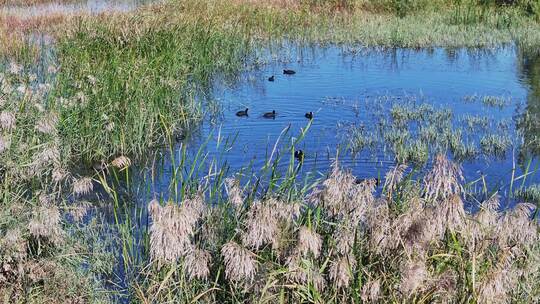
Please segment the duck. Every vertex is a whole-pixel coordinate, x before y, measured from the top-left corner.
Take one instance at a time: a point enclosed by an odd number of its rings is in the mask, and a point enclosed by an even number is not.
[[[273,82],[275,80],[275,76],[273,75],[269,77],[268,80],[268,81]]]
[[[306,113],[305,116],[305,117],[309,119],[313,119],[314,115],[313,116],[313,112],[309,111],[311,112]]]
[[[248,110],[250,109],[246,108],[245,110],[236,112],[236,116],[240,117],[247,116],[248,116]]]
[[[303,162],[304,158],[304,152],[301,150],[297,150],[294,152],[294,156],[298,161]]]
[[[176,141],[181,141],[185,139],[186,137],[187,136],[183,133],[178,133],[175,137]]]
[[[379,178],[356,178],[355,180],[355,184],[360,184],[369,181],[373,181],[375,182],[375,186],[378,187],[380,185],[380,181]]]
[[[283,72],[283,74],[290,75],[292,75],[296,73],[294,70],[288,69],[284,69]]]
[[[274,118],[274,120],[276,116],[276,112],[274,109],[272,112],[268,112],[263,114],[263,117],[266,118]]]

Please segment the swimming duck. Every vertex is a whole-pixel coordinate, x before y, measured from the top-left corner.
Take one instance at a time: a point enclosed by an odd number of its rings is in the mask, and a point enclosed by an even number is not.
[[[283,74],[290,75],[292,75],[296,73],[294,70],[286,69],[284,69],[283,72]]]
[[[304,152],[301,150],[297,150],[294,152],[294,156],[298,161],[302,162],[304,159]]]
[[[269,80],[267,81],[273,82],[275,80],[275,76],[273,75],[267,79]]]
[[[244,116],[248,116],[248,110],[250,109],[246,108],[245,110],[236,112],[236,116],[242,117]]]
[[[181,141],[185,139],[186,137],[187,136],[183,133],[178,133],[175,138],[176,138],[177,141]]]
[[[380,184],[380,182],[378,178],[356,178],[355,180],[355,184],[361,184],[361,183],[373,180],[374,181],[376,186],[378,187]]]
[[[309,112],[305,114],[305,117],[309,119],[313,119],[313,112]]]
[[[275,118],[276,116],[276,112],[274,109],[272,112],[268,112],[263,114],[263,117],[266,118]]]

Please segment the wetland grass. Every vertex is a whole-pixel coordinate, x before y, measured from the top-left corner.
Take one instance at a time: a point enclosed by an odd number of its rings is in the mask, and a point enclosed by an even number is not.
[[[516,43],[525,48],[534,49],[540,42],[538,15],[534,13],[538,5],[498,5],[482,4],[478,1],[369,1],[362,0],[316,1],[244,1],[240,0],[228,2],[209,0],[199,1],[190,0],[186,1],[170,1],[153,5],[130,12],[113,12],[96,16],[89,12],[48,14],[48,16],[32,16],[16,15],[0,10],[0,36],[19,37],[17,44],[1,44],[1,54],[17,54],[24,41],[20,36],[13,35],[14,30],[23,34],[45,32],[57,39],[64,39],[66,33],[78,27],[79,22],[91,24],[97,20],[120,30],[121,24],[109,20],[129,17],[139,20],[155,21],[153,31],[160,32],[175,24],[179,26],[189,24],[209,29],[216,34],[233,30],[232,25],[236,25],[243,37],[235,42],[242,44],[243,40],[265,40],[269,38],[288,39],[294,41],[326,43],[345,43],[364,46],[385,47],[409,47],[414,48],[429,47],[494,47],[504,44]],[[128,29],[124,34],[130,34]]]
[[[390,96],[382,96],[374,100],[367,100],[374,108],[382,109],[375,113],[376,118],[373,124],[377,126],[376,131],[367,133],[362,126],[358,127],[352,126],[349,132],[350,136],[349,141],[350,149],[356,154],[363,150],[372,151],[382,150],[394,154],[400,163],[411,163],[423,167],[428,161],[429,155],[437,152],[442,153],[450,153],[457,161],[476,161],[480,156],[488,158],[495,157],[505,157],[509,152],[513,144],[509,134],[492,134],[488,132],[489,128],[495,126],[500,129],[510,132],[511,128],[506,121],[497,121],[485,116],[473,116],[468,114],[456,117],[450,109],[444,108],[436,108],[427,101],[411,95],[404,99]],[[525,113],[517,117],[528,115]]]
[[[23,67],[12,63],[8,71],[0,75],[0,108],[0,145],[1,203],[0,226],[0,298],[3,303],[73,302],[77,301],[103,303],[110,301],[109,294],[98,281],[109,276],[113,257],[112,251],[106,247],[107,240],[102,238],[108,229],[103,223],[99,215],[83,224],[79,222],[93,207],[70,197],[73,177],[67,171],[69,152],[62,148],[58,127],[59,123],[57,113],[46,105],[44,97],[50,88],[46,85],[31,85],[35,77],[25,74]]]
[[[388,47],[483,47],[515,42],[527,46],[537,46],[540,40],[539,24],[519,7],[486,7],[483,12],[471,11],[466,17],[453,6],[423,11],[417,1],[398,1],[394,8],[376,7],[372,1],[334,1],[324,8],[319,1],[303,2],[294,11],[284,4],[237,1],[188,0],[159,3],[130,12],[88,16],[60,16],[56,19],[34,19],[0,15],[0,51],[9,63],[0,76],[0,192],[0,301],[11,303],[109,303],[125,297],[133,302],[284,302],[401,301],[477,301],[483,303],[538,300],[538,227],[529,204],[519,204],[515,209],[499,212],[497,199],[486,200],[478,214],[465,213],[459,167],[441,156],[435,158],[434,169],[421,181],[405,176],[402,166],[388,173],[381,195],[375,193],[375,181],[368,180],[356,185],[354,176],[337,165],[322,182],[298,183],[293,155],[287,172],[281,176],[276,168],[281,156],[270,157],[264,171],[271,178],[263,188],[259,180],[228,179],[227,168],[214,162],[203,175],[200,170],[207,157],[200,150],[191,162],[183,150],[170,158],[180,161],[168,188],[171,193],[154,193],[142,207],[136,205],[133,163],[150,149],[173,144],[174,134],[197,123],[204,114],[198,96],[218,72],[234,78],[257,48],[284,38],[299,42],[346,43]],[[424,106],[417,112],[396,106],[392,115],[395,125],[382,125],[381,133],[404,162],[429,163],[428,151],[449,148],[468,156],[474,149],[451,134],[452,113]],[[51,34],[55,62],[44,75],[34,75],[35,59],[44,52],[27,37],[36,30]],[[112,219],[103,219],[95,201],[100,201],[110,208]],[[103,162],[106,170],[84,171],[93,161]],[[504,150],[497,140],[488,140],[487,151]],[[372,134],[362,134],[361,147],[373,145]],[[418,121],[425,125],[419,135],[407,126]],[[442,121],[447,128],[433,126]],[[319,8],[307,11],[303,5]]]
[[[432,167],[422,180],[413,180],[406,177],[406,166],[395,167],[387,174],[381,194],[375,194],[375,180],[366,180],[359,184],[350,173],[336,166],[328,177],[310,187],[308,193],[297,192],[293,195],[278,191],[260,197],[249,195],[254,189],[245,188],[235,179],[214,184],[227,190],[216,201],[203,203],[205,190],[197,186],[177,200],[153,200],[148,203],[150,218],[146,266],[132,292],[134,300],[141,302],[159,302],[167,300],[182,303],[194,301],[235,303],[239,302],[326,303],[357,302],[351,299],[372,299],[385,302],[400,298],[412,303],[419,298],[429,301],[477,301],[483,303],[530,300],[538,299],[538,265],[534,257],[538,254],[538,223],[531,217],[535,211],[531,204],[519,204],[513,209],[501,212],[497,196],[482,202],[479,213],[471,214],[464,210],[462,179],[459,166],[438,155]],[[499,276],[500,271],[505,273],[505,279]],[[195,215],[185,220],[187,214]]]

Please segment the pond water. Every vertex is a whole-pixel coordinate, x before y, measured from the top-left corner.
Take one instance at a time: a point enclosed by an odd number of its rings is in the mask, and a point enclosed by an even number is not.
[[[524,138],[539,146],[533,129],[517,129],[516,122],[526,110],[538,117],[540,84],[538,80],[540,61],[537,57],[528,57],[514,47],[493,50],[441,49],[419,50],[397,49],[389,50],[357,49],[332,46],[328,47],[299,47],[280,52],[261,55],[262,61],[241,74],[232,84],[222,78],[217,78],[212,89],[208,117],[196,132],[180,143],[179,147],[185,145],[194,153],[204,144],[206,153],[230,167],[230,172],[236,172],[248,166],[254,175],[272,158],[282,157],[277,169],[284,172],[294,158],[292,151],[301,149],[305,156],[300,171],[301,175],[323,176],[337,157],[341,166],[351,169],[358,178],[382,177],[388,169],[396,164],[396,156],[428,146],[428,161],[410,163],[421,171],[428,168],[435,151],[446,152],[451,157],[457,158],[453,149],[440,144],[437,137],[461,138],[461,145],[468,157],[460,159],[466,181],[471,182],[482,179],[482,183],[473,183],[472,188],[483,187],[484,180],[490,191],[498,190],[504,195],[513,179],[527,173],[527,177],[518,179],[519,185],[539,182],[538,157],[524,150]],[[303,116],[307,112],[314,112],[314,117],[303,139],[291,149],[291,144],[311,122]],[[405,124],[396,120],[396,114],[421,115],[426,121],[406,120]],[[275,119],[262,118],[263,113],[274,110],[278,113]],[[158,181],[154,186],[154,193],[161,193],[165,186]],[[235,112],[249,108],[248,117],[238,117]],[[283,75],[283,69],[294,69],[295,75]],[[439,144],[427,144],[426,133]],[[276,76],[273,82],[267,79],[272,75]],[[394,141],[395,134],[402,134]]]

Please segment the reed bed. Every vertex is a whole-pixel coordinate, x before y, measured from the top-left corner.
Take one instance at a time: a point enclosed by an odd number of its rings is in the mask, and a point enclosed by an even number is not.
[[[195,188],[178,201],[154,199],[147,204],[150,218],[146,251],[147,258],[132,290],[132,301],[147,303],[151,302],[292,303],[437,302],[451,303],[460,302],[494,303],[535,302],[539,298],[538,281],[539,229],[534,205],[523,202],[509,210],[499,211],[499,197],[493,195],[480,204],[480,211],[473,214],[465,211],[463,185],[460,167],[439,154],[435,159],[432,169],[420,180],[409,179],[407,165],[398,165],[387,172],[381,191],[376,191],[375,180],[358,181],[355,177],[336,164],[330,175],[305,195],[291,197],[276,193],[258,197],[250,196],[234,177],[224,181],[225,194],[218,204],[207,202],[205,189]]]
[[[108,301],[109,295],[98,280],[99,276],[111,276],[113,253],[107,246],[107,240],[102,238],[109,230],[101,220],[101,215],[82,221],[94,208],[81,197],[84,191],[92,190],[93,180],[70,172],[71,165],[69,151],[64,149],[60,128],[59,110],[45,101],[51,87],[48,82],[38,83],[37,75],[24,72],[24,67],[12,62],[5,73],[0,74],[0,177],[2,190],[0,196],[0,303],[89,302],[99,303]]]

